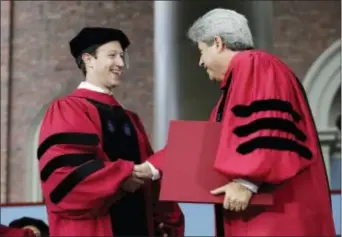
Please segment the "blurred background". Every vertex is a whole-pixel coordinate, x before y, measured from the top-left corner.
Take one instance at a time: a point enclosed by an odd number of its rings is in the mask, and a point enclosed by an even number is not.
[[[206,120],[220,93],[218,85],[208,80],[205,71],[198,67],[199,54],[196,47],[186,37],[187,28],[199,17],[213,8],[220,7],[233,9],[247,16],[255,39],[256,46],[276,55],[291,67],[304,85],[319,133],[330,183],[337,231],[340,235],[341,187],[341,123],[338,119],[341,114],[341,1],[235,1],[231,0],[219,1],[205,1],[1,1],[1,224],[7,224],[12,220],[27,215],[46,220],[45,208],[42,202],[36,154],[37,144],[37,134],[41,120],[47,106],[54,98],[67,94],[76,88],[83,78],[69,52],[68,41],[85,26],[102,26],[122,29],[128,36],[132,43],[129,48],[130,60],[130,69],[125,72],[122,85],[115,91],[115,96],[126,107],[138,113],[142,119],[155,149],[163,147],[167,134],[170,119],[198,120]],[[182,204],[187,223],[185,234],[203,236],[213,235],[213,214],[211,205]]]

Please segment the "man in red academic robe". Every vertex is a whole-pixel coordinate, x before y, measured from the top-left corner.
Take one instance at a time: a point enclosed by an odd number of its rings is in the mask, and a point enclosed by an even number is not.
[[[222,131],[214,169],[227,176],[227,184],[212,191],[213,195],[225,194],[223,206],[215,206],[217,236],[335,236],[328,182],[318,136],[305,93],[300,83],[292,71],[276,57],[260,50],[253,50],[253,40],[246,18],[237,12],[224,9],[214,9],[197,20],[190,28],[188,34],[189,38],[197,44],[201,54],[199,64],[205,68],[211,80],[220,81],[222,95],[210,116],[210,120],[222,122]],[[275,199],[274,205],[267,207],[248,206],[253,191],[247,185],[257,186],[256,192],[272,192]],[[149,160],[155,167],[162,169],[162,152]],[[143,173],[143,167],[137,167],[137,171]]]
[[[77,36],[70,41],[71,52],[86,78],[75,91],[65,97],[56,99],[49,107],[42,122],[39,140],[38,156],[42,188],[47,207],[48,217],[51,236],[184,236],[184,217],[177,203],[166,203],[158,202],[159,182],[150,180],[145,181],[138,178],[134,173],[134,166],[144,161],[153,154],[152,150],[142,123],[137,114],[122,107],[111,93],[111,89],[119,85],[121,75],[125,65],[125,51],[129,44],[128,38],[121,30],[105,28],[84,28]]]

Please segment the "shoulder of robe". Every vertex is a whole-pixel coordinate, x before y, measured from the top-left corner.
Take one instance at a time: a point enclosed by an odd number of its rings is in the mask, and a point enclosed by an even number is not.
[[[245,78],[240,83],[245,83],[248,81],[249,86],[254,86],[261,87],[265,89],[272,87],[280,89],[282,87],[279,85],[297,86],[296,76],[292,70],[280,59],[276,56],[270,53],[259,50],[254,50],[250,51],[242,52],[237,57],[236,61],[234,62],[233,73],[239,77]]]
[[[240,56],[238,56],[238,67],[245,68],[246,68],[247,65],[252,69],[256,67],[268,68],[272,68],[278,71],[284,71],[282,72],[292,73],[292,71],[288,65],[277,56],[267,52],[260,50],[254,50],[250,51],[242,52]]]
[[[53,120],[61,120],[70,121],[72,117],[82,119],[80,118],[85,118],[84,115],[88,113],[89,109],[90,103],[85,100],[86,99],[69,96],[65,96],[65,97],[58,98],[53,101],[49,106],[46,111],[45,118],[49,118]]]
[[[48,108],[48,110],[64,112],[65,111],[70,111],[74,110],[76,112],[82,112],[80,111],[87,112],[87,106],[88,108],[90,103],[85,100],[84,98],[80,98],[72,96],[66,96],[64,97],[58,98],[53,101],[52,102]]]

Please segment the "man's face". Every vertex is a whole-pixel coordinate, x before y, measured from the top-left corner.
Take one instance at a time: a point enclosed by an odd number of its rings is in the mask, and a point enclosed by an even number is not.
[[[207,71],[210,80],[221,81],[222,74],[218,58],[219,54],[219,51],[216,44],[215,43],[211,46],[209,46],[205,43],[199,40],[198,44],[198,48],[201,54],[199,62],[199,66],[201,66]]]
[[[124,66],[124,53],[120,43],[117,41],[111,41],[99,47],[96,52],[96,57],[92,57],[89,61],[90,68],[91,74],[95,76],[97,81],[102,85],[108,88],[113,88],[120,84],[120,77],[123,72]]]

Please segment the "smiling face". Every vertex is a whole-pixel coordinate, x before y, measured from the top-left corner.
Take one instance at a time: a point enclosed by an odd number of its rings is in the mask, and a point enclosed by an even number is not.
[[[87,68],[87,80],[97,85],[108,89],[112,89],[120,84],[120,77],[123,72],[124,66],[124,53],[120,43],[117,41],[112,41],[107,43],[100,46],[96,51],[96,55],[94,56],[85,53],[82,56]]]
[[[217,52],[215,49],[215,45],[214,43],[211,47],[205,43],[200,41],[199,43],[198,41],[198,48],[201,54],[199,62],[199,66],[203,67],[209,75],[209,79],[219,81],[220,76],[219,75],[219,68],[220,68],[219,64],[217,60]]]
[[[215,37],[213,44],[209,46],[207,43],[200,41],[197,44],[201,55],[199,62],[199,66],[203,67],[207,71],[210,80],[219,81],[219,82],[223,80],[226,72],[228,68],[230,62],[233,57],[237,52],[235,52],[225,47],[225,46],[220,37]]]

